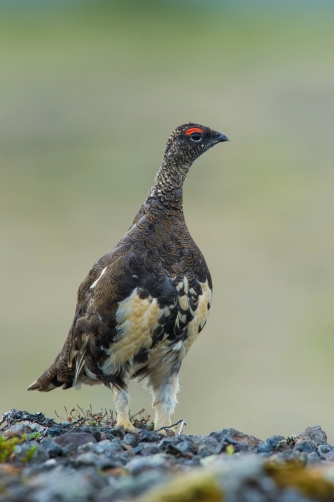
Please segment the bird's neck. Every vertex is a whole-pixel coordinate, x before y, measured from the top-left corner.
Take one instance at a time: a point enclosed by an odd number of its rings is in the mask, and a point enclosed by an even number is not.
[[[178,160],[174,158],[172,159],[165,155],[160,168],[156,176],[155,183],[151,190],[151,196],[152,194],[162,202],[171,203],[174,207],[179,205],[182,209],[183,197],[183,184],[190,167],[191,163],[178,162]]]

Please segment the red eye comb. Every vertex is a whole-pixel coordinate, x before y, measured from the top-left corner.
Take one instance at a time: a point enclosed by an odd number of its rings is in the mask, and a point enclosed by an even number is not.
[[[204,130],[200,128],[196,128],[195,126],[195,128],[191,128],[185,131],[186,136],[187,135],[190,135],[196,132],[199,133],[204,133]]]

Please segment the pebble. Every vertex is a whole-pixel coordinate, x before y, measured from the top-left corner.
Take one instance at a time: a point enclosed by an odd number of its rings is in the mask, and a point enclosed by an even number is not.
[[[295,449],[299,451],[309,453],[316,452],[317,450],[317,448],[308,440],[304,440],[297,442],[295,446]]]
[[[257,451],[259,453],[267,453],[275,451],[275,450],[279,443],[285,439],[283,436],[278,435],[274,435],[263,442],[258,446]]]
[[[33,430],[29,425],[25,424],[17,424],[10,427],[4,432],[4,436],[8,438],[16,437],[20,437],[24,434],[29,434],[33,432]]]
[[[94,436],[88,433],[82,432],[76,433],[72,433],[68,432],[60,436],[54,437],[54,441],[58,444],[63,447],[67,447],[71,445],[75,449],[82,445],[89,443],[95,443],[97,442]]]
[[[326,434],[322,429],[320,425],[318,425],[311,427],[307,427],[303,432],[298,435],[299,438],[304,439],[304,438],[310,440],[316,444],[318,446],[327,444],[327,436]]]
[[[97,468],[98,469],[105,469],[117,466],[114,463],[111,459],[104,455],[100,455],[90,452],[81,454],[76,458],[75,463],[78,466],[93,466]],[[118,467],[118,462],[117,465]]]
[[[50,458],[53,458],[62,455],[64,450],[63,450],[62,446],[55,441],[51,438],[45,438],[41,443],[43,447],[44,447]]]
[[[139,442],[139,438],[136,434],[132,434],[128,433],[127,435],[126,433],[123,439],[123,443],[124,443],[131,446],[137,446],[138,442]]]

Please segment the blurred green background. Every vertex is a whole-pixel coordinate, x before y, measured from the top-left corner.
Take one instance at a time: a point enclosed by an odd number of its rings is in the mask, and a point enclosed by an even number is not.
[[[54,416],[55,409],[64,417],[63,406],[112,407],[112,394],[105,386],[40,394],[27,392],[25,388],[47,368],[60,349],[71,324],[78,286],[94,262],[115,245],[128,227],[152,185],[169,133],[178,125],[191,120],[222,130],[232,141],[207,153],[195,163],[186,181],[184,201],[188,227],[206,257],[214,280],[214,301],[207,326],[185,360],[181,372],[181,389],[174,419],[186,418],[186,433],[206,433],[229,426],[265,438],[273,434],[295,434],[309,425],[321,424],[334,442],[334,264],[333,129],[334,117],[334,51],[333,8],[319,1],[316,8],[307,2],[286,3],[262,2],[172,2],[158,1],[0,3],[0,33],[1,251],[0,255],[1,391],[1,413],[13,407]],[[139,385],[131,384],[132,411],[150,407],[150,397]]]

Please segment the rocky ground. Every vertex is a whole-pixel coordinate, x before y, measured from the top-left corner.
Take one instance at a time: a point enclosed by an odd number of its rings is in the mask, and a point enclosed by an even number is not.
[[[1,422],[0,451],[0,501],[31,502],[103,502],[114,501],[163,502],[281,502],[334,501],[334,447],[328,445],[326,435],[319,425],[310,427],[297,436],[274,436],[264,441],[230,428],[204,435],[193,436],[184,434],[168,435],[152,431],[148,419],[133,419],[139,430],[139,434],[130,434],[115,426],[113,418],[89,413],[83,417],[70,415],[65,422],[57,423],[40,413],[34,415],[15,410],[3,414]]]

